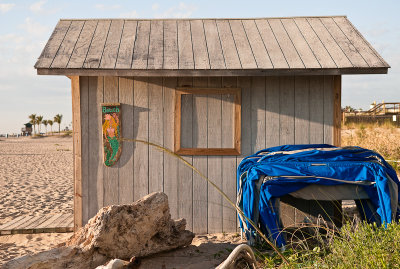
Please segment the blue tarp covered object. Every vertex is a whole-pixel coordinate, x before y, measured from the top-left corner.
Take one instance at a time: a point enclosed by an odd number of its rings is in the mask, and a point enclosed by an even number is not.
[[[380,225],[388,223],[398,219],[400,215],[399,204],[399,181],[393,168],[376,152],[358,147],[348,147],[340,148],[325,144],[312,144],[310,145],[287,145],[269,148],[260,151],[243,159],[238,168],[238,198],[237,203],[247,217],[259,225],[262,231],[269,236],[270,240],[278,246],[285,246],[285,241],[281,233],[282,227],[279,214],[279,197],[295,192],[312,184],[325,185],[331,185],[357,184],[368,194],[369,200],[355,200],[362,217],[369,222],[376,222]],[[245,231],[248,238],[254,236],[254,230],[248,222],[241,220],[241,228]]]

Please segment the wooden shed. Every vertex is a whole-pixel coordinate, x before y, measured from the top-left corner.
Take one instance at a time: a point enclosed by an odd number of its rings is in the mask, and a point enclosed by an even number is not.
[[[121,103],[122,138],[143,139],[175,150],[217,184],[232,200],[236,200],[236,168],[242,158],[264,148],[284,144],[324,143],[340,145],[341,93],[341,74],[386,74],[389,66],[345,16],[308,17],[237,19],[61,19],[57,25],[35,66],[39,75],[63,75],[71,77],[74,144],[74,201],[75,227],[83,226],[102,206],[132,202],[151,192],[163,191],[168,195],[172,217],[186,218],[188,228],[195,232],[228,232],[237,230],[237,220],[235,211],[214,188],[174,157],[145,144],[124,141],[120,159],[112,166],[105,166],[103,160],[102,116],[101,103]],[[288,206],[283,217],[295,220],[299,215]]]

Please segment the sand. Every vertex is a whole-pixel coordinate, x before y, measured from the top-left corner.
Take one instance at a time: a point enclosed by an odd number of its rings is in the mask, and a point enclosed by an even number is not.
[[[196,235],[191,245],[187,247],[164,253],[156,254],[152,256],[140,259],[141,263],[141,268],[162,268],[169,269],[167,268],[203,269],[214,268],[223,262],[237,245],[244,243],[238,233],[219,233],[215,234]]]
[[[59,213],[72,213],[73,203],[73,176],[72,137],[65,137],[53,136],[49,137],[32,139],[31,137],[0,139],[0,225],[5,223],[21,215],[39,215]],[[28,235],[22,235],[0,236],[0,265],[6,261],[19,256],[45,250],[63,241],[72,234],[46,234]]]
[[[31,254],[51,249],[52,248],[63,242],[73,234],[71,233],[43,233],[41,234],[26,234],[6,235],[0,236],[0,266],[7,261],[23,255]]]
[[[147,257],[139,259],[141,264],[140,268],[146,269],[147,268],[186,268],[199,268],[203,269],[210,268],[214,268],[225,260],[236,246],[244,242],[237,233],[225,233],[227,234],[217,233],[219,234],[197,235],[190,246],[172,251],[157,254]],[[25,234],[0,236],[0,266],[7,261],[20,256],[34,253],[50,249],[62,243],[70,237],[73,233],[44,233],[42,234]]]
[[[72,141],[72,137],[59,137],[53,136],[51,137],[39,138],[33,139],[29,137],[17,138],[1,139],[0,144],[0,190],[0,225],[18,216],[28,214],[39,215],[37,214],[72,213],[73,203],[73,170]]]

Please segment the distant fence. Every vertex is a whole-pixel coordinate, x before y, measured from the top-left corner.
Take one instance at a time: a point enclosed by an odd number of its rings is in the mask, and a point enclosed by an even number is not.
[[[21,134],[17,134],[13,133],[15,134],[0,134],[0,137],[9,138],[13,137],[17,137],[17,138],[22,136],[26,136]]]
[[[343,118],[343,122],[344,124],[355,123],[368,123],[387,124],[392,124],[395,126],[400,127],[400,114],[388,115],[348,115],[344,114]]]

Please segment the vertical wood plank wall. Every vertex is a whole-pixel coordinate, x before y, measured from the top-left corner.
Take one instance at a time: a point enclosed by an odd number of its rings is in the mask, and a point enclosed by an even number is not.
[[[80,106],[73,105],[74,124],[78,124],[74,132],[79,132],[82,141],[74,139],[75,165],[79,170],[80,175],[74,175],[81,192],[81,198],[75,200],[76,227],[86,223],[101,207],[116,203],[130,203],[153,191],[163,191],[168,195],[172,218],[184,217],[187,221],[187,228],[197,233],[226,232],[236,231],[237,221],[235,212],[210,185],[187,167],[183,166],[177,159],[143,144],[128,142],[124,142],[122,154],[118,163],[113,167],[105,167],[102,162],[103,158],[101,132],[101,118],[100,102],[120,102],[122,106],[122,137],[147,140],[173,149],[174,89],[179,86],[208,87],[240,87],[242,91],[242,156],[186,156],[184,157],[223,189],[232,200],[236,201],[236,167],[244,157],[261,149],[282,144],[327,143],[337,143],[334,113],[335,104],[340,93],[340,76],[284,76],[280,77],[201,77],[188,78],[164,77],[135,78],[119,77],[82,77],[74,80],[75,84],[79,82],[79,92],[73,83],[73,102],[80,102]],[[188,122],[195,121],[198,128],[206,130],[207,136],[198,136],[195,130],[187,130],[186,142],[200,147],[206,146],[213,147],[223,146],[218,138],[224,135],[226,123],[222,123],[216,117],[207,121],[189,115]],[[206,98],[200,96],[186,101],[189,108],[194,110],[192,115],[215,113],[215,106],[208,106]],[[289,209],[287,218],[295,219],[295,212]],[[224,98],[220,102],[220,110],[224,109]]]

